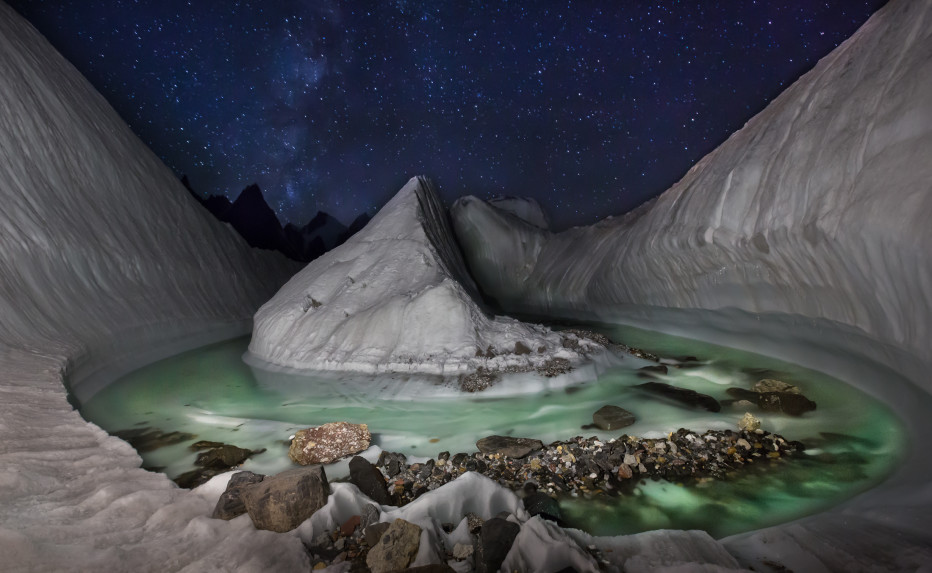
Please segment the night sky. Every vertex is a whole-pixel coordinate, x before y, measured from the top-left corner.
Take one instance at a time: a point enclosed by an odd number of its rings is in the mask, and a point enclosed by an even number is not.
[[[101,91],[138,135],[179,175],[186,174],[201,195],[220,193],[234,199],[244,186],[257,181],[283,222],[305,223],[321,208],[347,223],[362,212],[374,213],[413,174],[432,176],[448,202],[463,194],[533,196],[543,203],[559,228],[625,212],[669,187],[695,163],[858,28],[886,0],[788,0],[575,2],[347,1],[14,0],[9,3],[32,22]]]

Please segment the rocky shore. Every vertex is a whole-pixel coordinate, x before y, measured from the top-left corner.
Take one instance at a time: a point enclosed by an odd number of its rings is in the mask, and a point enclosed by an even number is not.
[[[612,440],[577,437],[545,445],[535,440],[495,436],[479,441],[479,453],[442,453],[424,463],[407,464],[404,454],[383,452],[376,465],[387,481],[389,496],[393,505],[403,505],[469,471],[476,471],[511,489],[530,494],[540,492],[555,498],[568,495],[573,497],[618,496],[628,492],[644,479],[665,480],[677,483],[691,484],[711,479],[723,479],[748,464],[777,460],[803,450],[803,445],[759,429],[754,430],[693,432],[683,428],[663,439],[646,439],[624,435]]]

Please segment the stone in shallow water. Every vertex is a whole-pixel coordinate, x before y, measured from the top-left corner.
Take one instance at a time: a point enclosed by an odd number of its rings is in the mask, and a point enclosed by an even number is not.
[[[417,525],[401,519],[395,519],[381,536],[378,542],[369,552],[366,558],[366,563],[373,573],[388,573],[405,569],[415,557],[419,549],[421,528]]]
[[[245,461],[249,456],[254,453],[250,450],[241,448],[231,445],[223,444],[219,447],[213,448],[205,452],[200,453],[195,460],[195,465],[206,468],[221,469],[227,469],[238,465]]]
[[[770,392],[783,392],[795,394],[802,394],[798,387],[782,381],[774,379],[761,379],[753,385],[753,391],[761,393]]]
[[[593,415],[593,421],[594,425],[603,430],[613,430],[629,426],[635,423],[636,417],[630,412],[614,405],[606,405],[597,410]]]
[[[517,438],[505,436],[499,436],[495,435],[486,437],[479,440],[476,445],[480,452],[484,454],[498,454],[513,458],[523,458],[532,452],[537,451],[543,448],[543,444],[540,440],[527,438]]]
[[[781,411],[792,416],[799,416],[805,413],[816,409],[816,403],[810,400],[803,395],[786,392],[768,392],[759,394],[758,405],[763,411]]]
[[[246,509],[256,528],[279,532],[290,531],[299,525],[326,504],[329,493],[329,485],[323,467],[318,465],[310,467],[292,469],[265,479],[259,483],[244,487],[242,491],[242,496]]]
[[[354,424],[346,422],[331,422],[317,427],[299,430],[292,441],[289,450],[289,456],[292,460],[301,465],[326,464],[363,451],[370,447],[371,435],[366,424]]]
[[[657,382],[648,382],[634,387],[656,394],[689,406],[700,407],[712,412],[719,412],[722,406],[713,397],[699,393],[693,390],[676,387],[668,384]]]
[[[798,416],[816,409],[816,403],[810,400],[801,394],[786,392],[757,392],[735,387],[725,390],[728,394],[741,400],[753,401],[763,411],[776,412],[780,411],[792,416]]]

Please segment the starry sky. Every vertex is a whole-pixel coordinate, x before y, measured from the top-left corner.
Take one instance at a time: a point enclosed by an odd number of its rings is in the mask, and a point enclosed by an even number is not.
[[[468,193],[487,198],[505,194],[538,198],[560,229],[623,213],[666,189],[817,61],[854,32],[886,0],[740,0],[717,2],[697,0],[484,2],[432,0],[333,1],[281,0],[6,0],[25,16],[99,89],[132,128],[179,175],[186,174],[200,195],[225,194],[233,200],[244,186],[256,181],[283,222],[305,223],[321,208],[347,223],[363,212],[374,213],[413,174],[427,174],[437,183],[446,202]]]

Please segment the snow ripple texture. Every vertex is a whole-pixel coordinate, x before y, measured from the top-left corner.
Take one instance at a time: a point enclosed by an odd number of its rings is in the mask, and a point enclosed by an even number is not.
[[[247,330],[251,314],[297,268],[278,256],[254,252],[227,226],[216,221],[193,201],[171,172],[129,129],[91,85],[12,9],[0,2],[0,357],[0,569],[7,571],[299,570],[308,567],[299,540],[256,531],[250,526],[207,519],[213,505],[201,495],[178,489],[165,475],[140,470],[141,459],[131,447],[83,420],[69,403],[64,383],[80,387],[83,376],[99,370],[125,369],[145,355],[149,358]]]
[[[476,287],[466,268],[444,209],[430,182],[421,177],[412,178],[380,211],[367,226],[342,245],[318,258],[297,274],[256,314],[250,353],[262,361],[294,369],[411,372],[430,374],[455,374],[479,368],[535,367],[556,356],[578,362],[581,356],[562,347],[562,337],[545,327],[489,315],[479,304]],[[492,347],[494,357],[477,356],[477,351],[486,352]],[[515,353],[516,343],[524,344],[526,352]]]
[[[799,571],[901,571],[927,568],[932,561],[932,488],[927,481],[932,465],[922,446],[929,431],[932,355],[932,106],[932,3],[924,0],[893,0],[841,45],[657,199],[622,217],[606,219],[592,226],[553,233],[529,222],[517,209],[502,210],[473,197],[460,199],[452,208],[453,225],[478,285],[507,310],[546,315],[623,316],[628,313],[666,317],[671,332],[680,316],[708,316],[705,328],[720,340],[758,352],[789,347],[789,340],[806,340],[815,348],[833,348],[839,360],[821,365],[843,376],[860,355],[875,361],[877,377],[863,389],[894,407],[916,438],[895,476],[882,485],[831,511],[792,523],[727,539],[724,544],[746,565],[768,571],[768,559]],[[746,316],[744,333],[718,322],[718,316]],[[787,328],[766,332],[754,326],[755,318],[783,322]],[[808,360],[807,351],[796,344],[791,359]],[[648,327],[659,327],[659,321],[633,319]]]

